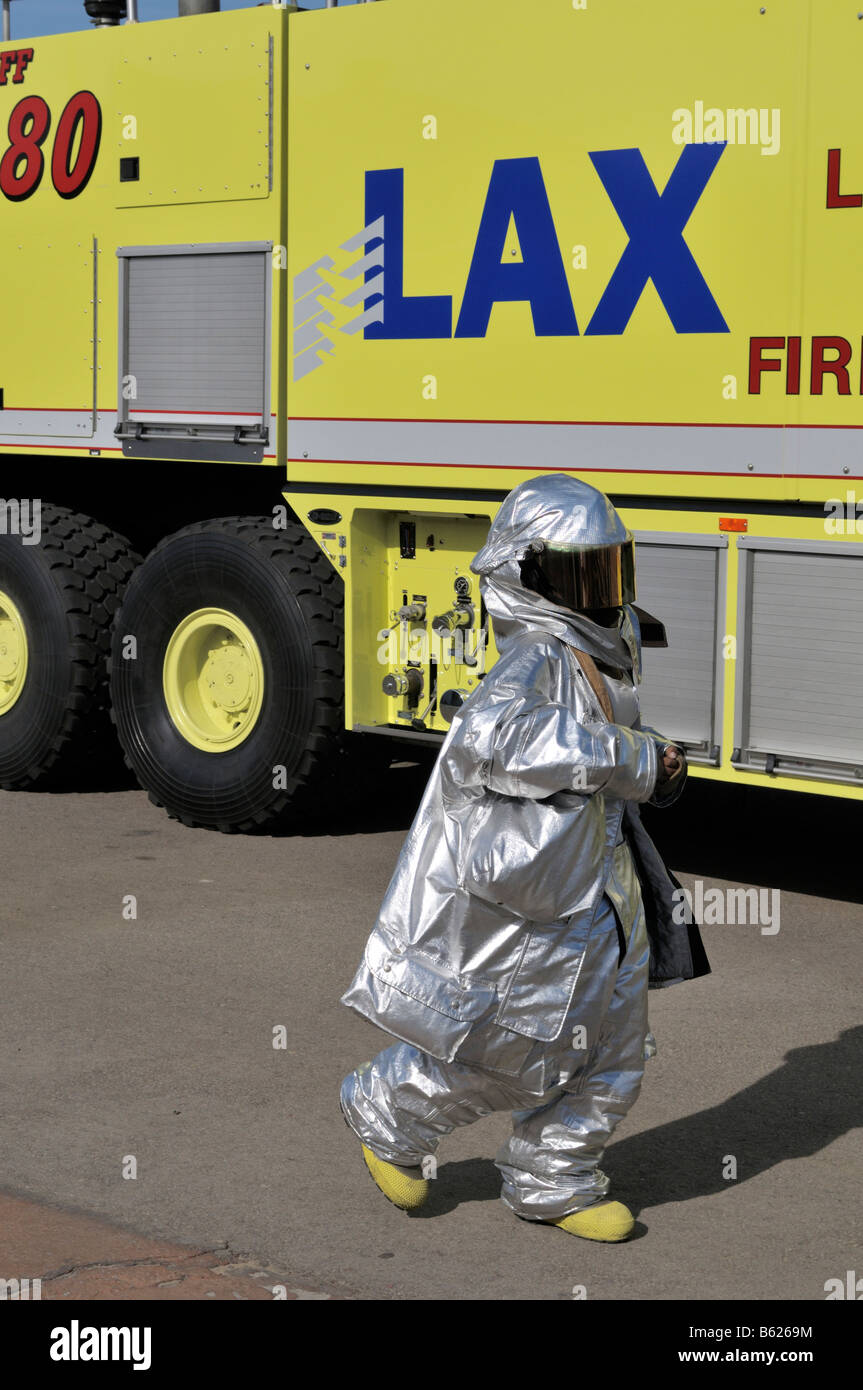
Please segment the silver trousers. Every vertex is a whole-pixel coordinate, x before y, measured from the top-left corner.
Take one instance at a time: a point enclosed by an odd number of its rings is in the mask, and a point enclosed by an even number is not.
[[[341,1108],[352,1130],[378,1158],[406,1167],[419,1167],[429,1176],[436,1175],[436,1150],[443,1136],[494,1111],[512,1111],[512,1132],[494,1159],[503,1179],[501,1199],[517,1216],[542,1221],[554,1220],[606,1199],[610,1181],[598,1165],[615,1127],[637,1099],[641,1086],[648,1029],[647,1002],[649,951],[641,894],[627,846],[615,849],[614,870],[591,927],[573,1000],[559,1038],[550,1043],[523,1041],[528,1053],[517,1073],[496,1067],[495,1062],[512,1065],[513,1035],[494,1023],[492,1014],[479,1020],[460,1052],[478,1060],[443,1062],[404,1042],[393,1045],[346,1077],[341,1089]]]

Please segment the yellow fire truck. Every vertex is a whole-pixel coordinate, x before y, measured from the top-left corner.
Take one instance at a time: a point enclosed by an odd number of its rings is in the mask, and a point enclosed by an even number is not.
[[[863,789],[863,544],[855,490],[863,477],[863,155],[855,112],[863,21],[846,0],[655,0],[388,0],[312,11],[277,3],[219,13],[215,0],[184,0],[175,19],[121,23],[123,2],[87,0],[95,29],[4,43],[0,56],[0,240],[3,331],[0,352],[0,785],[8,790],[76,776],[118,739],[130,766],[155,801],[188,824],[247,831],[303,810],[375,735],[438,742],[495,657],[471,561],[504,494],[523,479],[550,469],[574,471],[611,495],[637,539],[639,602],[666,621],[668,650],[647,652],[644,698],[647,719],[683,744],[698,777],[859,798]]]

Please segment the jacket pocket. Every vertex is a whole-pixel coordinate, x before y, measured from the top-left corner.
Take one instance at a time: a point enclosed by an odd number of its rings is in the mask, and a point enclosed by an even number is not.
[[[591,926],[592,910],[553,925],[533,924],[504,992],[495,1020],[502,1027],[536,1040],[553,1043],[559,1037],[581,973]]]
[[[376,1022],[396,1036],[443,1060],[451,1060],[476,1020],[492,1006],[497,997],[494,987],[457,974],[444,964],[377,929],[371,935],[366,946],[365,959],[376,993]]]
[[[514,798],[492,793],[476,808],[465,841],[464,855],[458,869],[458,885],[485,901],[500,906],[524,920],[551,923],[567,918],[583,906],[597,869],[597,847],[581,825],[592,828],[591,815],[597,813],[584,796],[563,792],[543,800]]]
[[[501,1074],[509,1079],[526,1077],[526,1089],[541,1095],[546,1088],[545,1047],[535,1039],[506,1029],[496,1022],[492,1013],[487,1020],[482,1020],[474,1026],[457,1053],[456,1060]]]

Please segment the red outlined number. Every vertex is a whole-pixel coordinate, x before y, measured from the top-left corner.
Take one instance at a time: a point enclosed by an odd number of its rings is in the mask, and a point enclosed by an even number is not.
[[[101,141],[102,117],[99,102],[92,92],[84,90],[71,96],[58,121],[51,158],[51,176],[54,189],[64,199],[74,198],[84,190],[93,172]],[[11,201],[22,201],[30,197],[39,186],[44,172],[45,158],[42,148],[51,127],[51,112],[45,100],[38,96],[28,96],[19,101],[10,114],[8,125],[8,146],[0,161],[0,193]]]
[[[59,119],[54,142],[51,167],[52,181],[55,189],[60,196],[66,199],[75,197],[83,191],[93,171],[100,144],[102,119],[98,100],[92,92],[85,90],[77,93],[68,101]],[[80,132],[80,141],[71,167],[72,155]]]
[[[0,161],[0,192],[12,201],[21,201],[30,197],[38,187],[44,170],[44,158],[41,147],[49,131],[51,120],[50,111],[44,99],[38,96],[27,96],[18,102],[10,114],[8,126],[9,146]]]

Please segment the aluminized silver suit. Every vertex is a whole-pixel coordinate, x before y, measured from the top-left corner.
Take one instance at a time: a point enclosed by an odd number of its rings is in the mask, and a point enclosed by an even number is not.
[[[518,1216],[552,1220],[604,1199],[609,1182],[598,1166],[611,1132],[639,1095],[647,1040],[648,941],[638,876],[620,829],[626,803],[651,800],[659,771],[660,737],[638,729],[639,640],[636,614],[627,607],[617,628],[604,628],[523,588],[518,563],[534,540],[616,544],[628,533],[604,494],[567,475],[544,475],[510,492],[472,565],[493,623],[500,658],[455,716],[397,865],[359,969],[342,1002],[401,1040],[345,1079],[341,1105],[350,1127],[379,1158],[407,1167],[422,1166],[448,1132],[494,1110],[513,1110],[513,1133],[495,1158],[503,1177],[502,1199]],[[572,647],[621,672],[620,679],[606,678],[615,720],[609,724]]]

